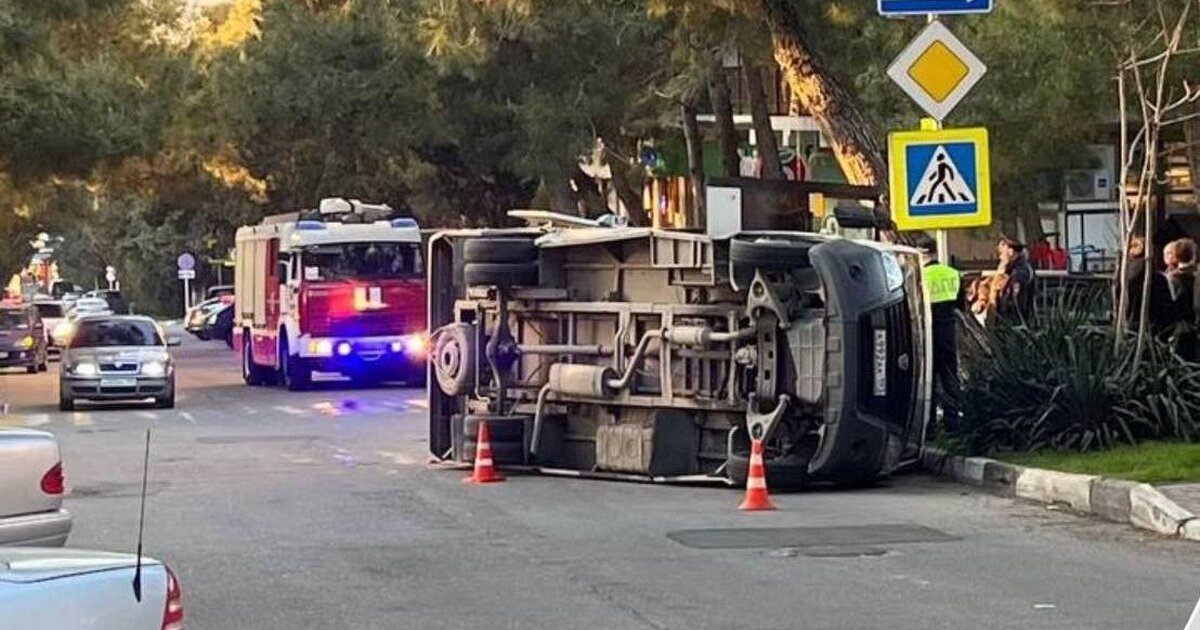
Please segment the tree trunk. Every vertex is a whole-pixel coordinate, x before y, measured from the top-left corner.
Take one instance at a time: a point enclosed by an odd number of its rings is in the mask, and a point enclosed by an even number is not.
[[[693,200],[692,206],[694,214],[691,222],[693,226],[701,226],[706,215],[705,178],[703,160],[703,143],[697,119],[697,112],[695,106],[685,102],[681,107],[682,126],[686,146],[688,161],[688,169]]]
[[[740,173],[740,155],[738,151],[738,135],[733,120],[732,105],[728,83],[725,78],[723,68],[719,62],[714,65],[709,78],[709,94],[714,113],[721,158],[722,175],[726,177],[737,177]]]
[[[631,165],[612,150],[613,145],[608,138],[602,138],[604,145],[604,162],[608,164],[611,172],[611,181],[618,198],[625,209],[629,225],[636,226],[646,226],[650,224],[648,215],[644,205],[643,196],[638,188],[642,185],[641,178],[631,177]]]
[[[772,38],[775,58],[791,88],[807,112],[815,118],[848,180],[852,184],[880,187],[881,195],[885,194],[884,184],[887,180],[885,161],[874,134],[859,109],[855,98],[828,71],[823,61],[816,52],[808,47],[804,29],[794,2],[790,0],[760,0]]]
[[[756,64],[745,64],[745,70],[748,94],[756,137],[756,147],[762,170],[762,178],[770,180],[783,180],[784,176],[780,160],[778,145],[772,125],[763,78],[766,69]]]

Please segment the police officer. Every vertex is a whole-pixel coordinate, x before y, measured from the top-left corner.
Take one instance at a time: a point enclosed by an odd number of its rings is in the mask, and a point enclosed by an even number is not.
[[[944,426],[947,433],[954,434],[960,432],[960,385],[958,371],[955,310],[958,306],[960,295],[960,275],[957,269],[937,260],[937,245],[933,238],[926,235],[918,240],[918,247],[922,250],[923,278],[926,294],[931,303],[932,319],[932,343],[933,349],[932,366],[935,404],[942,409]]]

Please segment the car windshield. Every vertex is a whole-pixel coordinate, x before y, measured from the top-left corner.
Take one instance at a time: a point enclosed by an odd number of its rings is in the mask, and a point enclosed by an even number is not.
[[[63,308],[60,304],[40,303],[35,305],[36,308],[39,314],[42,318],[59,318],[63,317]]]
[[[19,329],[28,328],[28,319],[25,311],[15,310],[0,310],[0,329],[8,330],[13,329]]]
[[[123,346],[160,346],[164,343],[155,325],[149,321],[133,320],[83,320],[69,343],[72,348]]]
[[[304,279],[309,280],[329,280],[359,278],[389,278],[410,279],[424,277],[419,245],[415,243],[347,243],[315,246],[303,250]]]

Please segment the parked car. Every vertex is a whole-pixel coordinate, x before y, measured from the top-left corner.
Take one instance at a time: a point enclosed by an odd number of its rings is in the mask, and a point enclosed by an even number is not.
[[[139,560],[135,555],[75,549],[9,548],[0,551],[0,626],[7,628],[40,628],[62,630],[183,630],[184,612],[180,585],[172,571],[159,560],[141,557],[140,599],[135,597],[132,584]]]
[[[108,309],[114,313],[121,314],[127,314],[131,312],[127,301],[119,290],[94,290],[85,294],[85,297],[102,299],[107,303]]]
[[[65,321],[65,310],[63,302],[51,300],[34,301],[34,306],[42,321],[48,351],[52,355],[57,355],[60,351],[60,347],[54,338],[53,332]]]
[[[30,304],[15,305],[0,307],[0,367],[24,367],[31,374],[46,370],[48,359],[46,335],[43,324],[34,306]]]
[[[223,295],[205,301],[195,306],[189,311],[185,324],[185,330],[202,340],[223,340],[232,347],[233,295]]]
[[[107,316],[113,314],[104,300],[96,298],[81,298],[65,309],[65,316],[62,321],[51,330],[51,338],[53,342],[60,350],[66,346],[79,320],[89,316]]]
[[[175,371],[166,336],[156,322],[148,317],[111,315],[85,317],[79,320],[63,352],[60,369],[60,410],[73,410],[78,400],[103,401],[138,401],[152,398],[158,408],[173,408],[175,403]],[[169,345],[178,345],[178,340],[171,339]]]
[[[72,525],[71,515],[62,506],[64,479],[59,447],[53,434],[25,428],[0,428],[0,545],[62,546],[66,541]],[[0,558],[0,575],[4,565]],[[0,610],[8,610],[1,603]]]
[[[83,293],[83,289],[76,284],[69,281],[60,279],[55,281],[51,284],[50,294],[54,299],[65,300],[68,296],[73,294],[77,296]]]
[[[210,287],[206,290],[205,297],[205,301],[225,296],[233,297],[235,290],[234,285],[216,285]]]

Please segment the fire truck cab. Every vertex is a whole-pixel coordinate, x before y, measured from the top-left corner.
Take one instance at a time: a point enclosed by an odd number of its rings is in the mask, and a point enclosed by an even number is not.
[[[413,386],[424,383],[426,358],[425,289],[420,230],[414,218],[395,218],[391,207],[338,198],[322,199],[318,210],[270,216],[261,225],[241,227],[236,234],[234,349],[241,351],[244,382],[252,386],[280,383],[295,391],[309,388],[315,372],[336,372],[363,383],[402,380]]]

